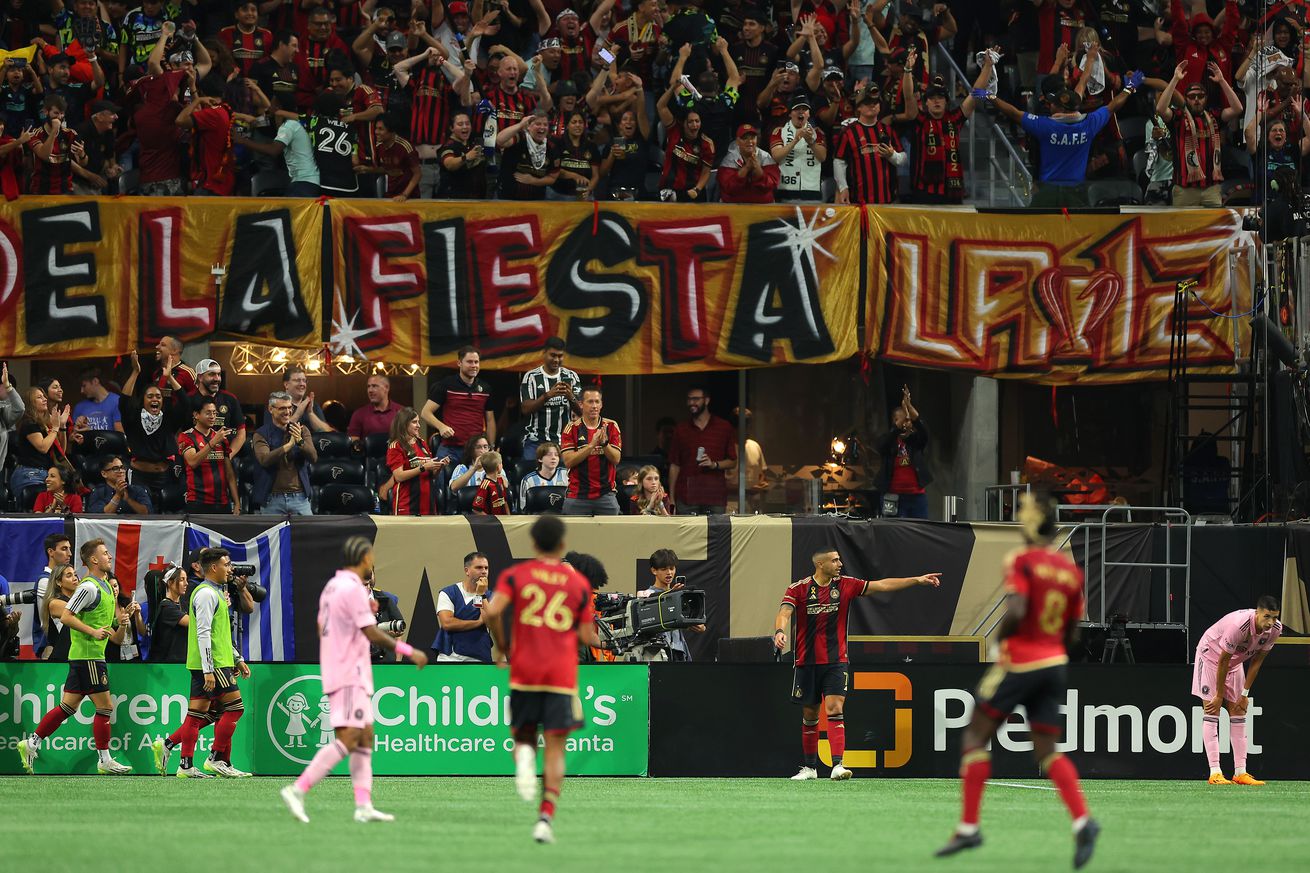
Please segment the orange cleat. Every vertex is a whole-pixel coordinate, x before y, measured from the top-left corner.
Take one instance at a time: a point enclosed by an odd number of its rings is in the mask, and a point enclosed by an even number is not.
[[[1230,785],[1234,783],[1229,780],[1221,773],[1215,773],[1209,777],[1208,784],[1213,785]]]
[[[1236,775],[1232,781],[1233,784],[1252,786],[1263,786],[1266,784],[1264,781],[1256,779],[1248,773],[1242,773]]]

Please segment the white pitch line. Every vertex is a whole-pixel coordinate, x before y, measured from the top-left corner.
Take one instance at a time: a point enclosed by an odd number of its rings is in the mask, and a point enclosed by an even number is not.
[[[1010,787],[1023,789],[1055,791],[1059,789],[1051,786],[1033,785],[988,780],[986,784],[990,786]]]

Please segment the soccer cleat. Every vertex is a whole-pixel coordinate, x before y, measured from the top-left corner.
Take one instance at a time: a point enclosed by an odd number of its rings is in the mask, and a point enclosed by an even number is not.
[[[176,777],[182,779],[211,779],[215,777],[211,774],[205,772],[199,768],[193,767],[179,767],[176,773]]]
[[[846,768],[841,764],[835,764],[832,769],[829,778],[834,781],[849,780],[852,776],[852,771]]]
[[[520,797],[526,802],[532,803],[536,798],[537,781],[536,776],[536,753],[533,747],[525,745],[520,745],[515,748],[515,786]]]
[[[162,775],[166,776],[169,758],[173,747],[167,743],[166,739],[162,738],[155,740],[152,744],[152,748],[156,770]]]
[[[1209,776],[1208,784],[1213,785],[1229,785],[1234,784],[1221,773],[1216,773]]]
[[[535,842],[543,844],[553,844],[555,839],[550,821],[540,820],[534,825],[532,836]]]
[[[377,810],[371,805],[365,806],[357,806],[354,815],[354,821],[361,823],[374,822],[391,822],[395,820],[395,816]]]
[[[1082,828],[1077,831],[1075,835],[1076,848],[1073,863],[1074,869],[1080,869],[1091,859],[1099,833],[1101,829],[1098,823],[1093,819],[1088,819]]]
[[[1234,784],[1250,786],[1263,786],[1266,784],[1264,781],[1256,779],[1248,773],[1242,773],[1237,775],[1230,781]]]
[[[132,768],[111,758],[106,761],[99,762],[97,768],[98,774],[105,775],[126,775],[132,773]]]
[[[983,844],[983,838],[981,832],[977,831],[972,834],[966,835],[958,833],[953,833],[951,839],[943,846],[934,853],[935,857],[946,857],[967,849],[977,848]]]
[[[288,809],[295,818],[304,823],[309,823],[309,819],[305,812],[304,802],[305,794],[293,784],[281,788],[280,794]]]
[[[793,781],[805,781],[818,779],[817,770],[812,767],[804,766],[793,776],[789,778]]]
[[[24,771],[30,775],[34,773],[33,764],[39,753],[32,737],[28,737],[19,741],[17,747],[20,757],[20,761]]]
[[[225,778],[242,778],[252,775],[234,767],[227,762],[222,760],[210,759],[205,763],[205,769],[218,776]]]

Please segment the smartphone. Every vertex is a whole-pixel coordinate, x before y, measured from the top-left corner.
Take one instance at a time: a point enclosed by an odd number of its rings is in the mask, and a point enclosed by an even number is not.
[[[673,581],[673,585],[682,585],[685,587],[687,579],[686,575],[676,575]]]
[[[598,53],[601,58],[607,65],[612,64],[615,60],[615,55],[606,49],[605,48],[601,48]]]
[[[27,58],[16,57],[10,57],[9,60],[10,65],[19,68],[27,67],[28,63]]]
[[[697,448],[697,461],[704,460],[707,456],[705,448],[703,446]]]

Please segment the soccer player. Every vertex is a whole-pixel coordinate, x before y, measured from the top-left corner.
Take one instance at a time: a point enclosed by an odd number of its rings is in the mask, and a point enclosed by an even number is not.
[[[845,748],[844,703],[848,687],[847,625],[851,600],[856,597],[897,591],[916,585],[940,587],[940,574],[935,572],[919,576],[866,581],[842,575],[842,561],[836,549],[824,549],[813,554],[814,574],[788,586],[775,619],[774,645],[782,652],[788,643],[786,629],[794,613],[796,622],[795,673],[791,701],[802,706],[802,746],[804,761],[798,773],[792,779],[798,781],[817,779],[819,706],[824,706],[829,721],[828,734],[833,762],[830,778],[834,780],[850,779],[852,772],[841,764]]]
[[[188,713],[180,732],[181,760],[177,774],[178,778],[209,778],[209,774],[194,766],[194,754],[200,729],[214,722],[214,739],[207,767],[217,775],[227,778],[247,777],[252,774],[233,767],[230,760],[232,735],[245,709],[235,677],[248,678],[252,673],[233,643],[226,588],[231,576],[230,553],[224,548],[207,548],[200,551],[199,562],[203,580],[190,592],[187,651],[187,666],[191,673]],[[153,745],[156,765],[162,775],[166,773],[168,759],[174,746],[170,739],[156,740]],[[222,710],[215,722],[211,710]]]
[[[1279,603],[1273,596],[1260,597],[1255,609],[1238,610],[1223,617],[1206,631],[1199,642],[1196,652],[1192,693],[1201,699],[1203,707],[1203,741],[1210,769],[1209,785],[1236,784],[1261,787],[1264,782],[1253,777],[1246,771],[1247,740],[1246,715],[1250,690],[1265,658],[1284,628],[1279,620]],[[1234,760],[1234,777],[1230,782],[1221,771],[1218,733],[1221,707],[1229,712],[1230,736]],[[1246,673],[1244,663],[1251,662],[1250,674]]]
[[[577,693],[578,643],[599,647],[591,587],[580,573],[560,561],[565,552],[563,520],[553,515],[542,515],[530,529],[536,558],[516,565],[499,574],[494,591],[495,595],[484,611],[485,622],[504,664],[506,635],[502,617],[508,611],[512,617],[509,655],[511,725],[515,742],[516,786],[521,797],[529,803],[535,798],[536,781],[535,772],[538,731],[545,735],[545,761],[539,817],[531,835],[539,843],[554,843],[552,821],[565,773],[566,736],[581,724],[582,712]]]
[[[131,773],[131,768],[113,759],[109,753],[112,707],[105,657],[106,641],[112,638],[121,643],[123,629],[118,627],[116,619],[116,598],[108,578],[113,568],[113,559],[103,539],[92,539],[80,546],[79,555],[88,573],[68,600],[60,620],[70,631],[69,670],[60,704],[45,714],[34,733],[17,743],[23,770],[31,774],[43,740],[53,734],[65,720],[74,714],[84,697],[90,697],[95,708],[93,735],[98,757],[97,773],[104,775],[121,775]]]
[[[372,699],[373,683],[370,645],[409,658],[420,670],[429,662],[425,653],[381,631],[376,624],[376,607],[363,580],[373,572],[373,544],[364,536],[351,536],[343,545],[343,566],[326,585],[319,599],[319,625],[322,689],[329,699],[331,724],[335,732],[335,740],[321,747],[297,781],[281,789],[281,796],[294,817],[308,824],[304,799],[311,788],[329,774],[338,763],[347,756],[356,803],[355,822],[394,821],[394,816],[375,809],[372,804],[372,754],[374,743]]]
[[[1083,575],[1071,559],[1048,545],[1056,531],[1054,503],[1028,493],[1021,497],[1019,516],[1027,546],[1010,554],[1006,562],[1007,611],[998,632],[1002,641],[999,659],[984,676],[975,694],[976,702],[970,726],[966,730],[962,748],[963,816],[949,842],[935,853],[939,858],[983,844],[978,822],[982,794],[991,769],[988,745],[998,728],[1020,704],[1026,708],[1036,758],[1056,786],[1073,819],[1075,847],[1074,868],[1081,868],[1091,859],[1100,827],[1089,815],[1074,763],[1055,750],[1059,733],[1059,708],[1066,699],[1068,648],[1075,640],[1077,623],[1084,609]]]

